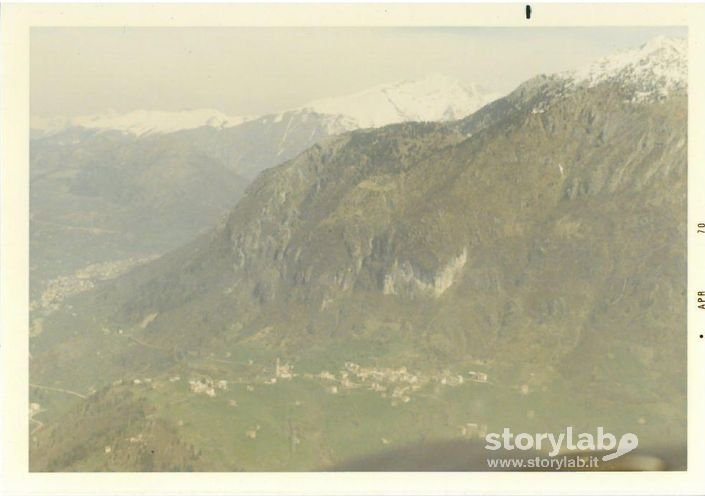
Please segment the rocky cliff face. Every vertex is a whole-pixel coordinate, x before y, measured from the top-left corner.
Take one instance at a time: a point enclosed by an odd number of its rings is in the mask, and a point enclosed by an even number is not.
[[[223,223],[192,247],[173,254],[105,290],[104,298],[119,303],[114,317],[128,324],[155,312],[160,315],[146,329],[154,338],[204,342],[233,332],[243,340],[264,327],[272,327],[270,346],[302,346],[310,340],[349,337],[372,332],[390,320],[403,320],[407,340],[456,357],[470,352],[494,356],[517,353],[558,366],[580,347],[607,349],[639,332],[664,360],[682,351],[684,316],[679,313],[685,267],[683,246],[666,239],[684,239],[686,145],[686,98],[681,92],[659,102],[633,102],[612,82],[554,94],[539,80],[540,92],[527,85],[495,106],[515,108],[512,112],[497,111],[489,120],[476,115],[454,126],[409,124],[349,134],[324,141],[292,161],[262,174]],[[639,292],[649,287],[648,310],[640,311]],[[463,126],[475,126],[471,137],[462,131]],[[207,326],[193,321],[207,315]],[[534,111],[541,95],[542,112]]]

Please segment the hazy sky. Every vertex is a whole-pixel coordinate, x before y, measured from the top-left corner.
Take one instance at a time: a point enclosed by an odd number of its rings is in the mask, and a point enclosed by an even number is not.
[[[685,28],[104,28],[33,28],[31,36],[31,112],[36,115],[73,115],[99,113],[111,109],[121,112],[139,109],[156,110],[182,110],[192,108],[215,108],[232,115],[264,114],[298,106],[317,98],[348,94],[377,84],[419,78],[430,73],[440,73],[500,91],[508,91],[524,80],[537,74],[554,72],[577,67],[618,49],[636,47],[658,34],[686,37]]]

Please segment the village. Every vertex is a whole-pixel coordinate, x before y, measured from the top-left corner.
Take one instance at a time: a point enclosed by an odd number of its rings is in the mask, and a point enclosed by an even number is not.
[[[420,372],[413,372],[404,366],[396,368],[384,367],[365,367],[353,362],[345,362],[338,371],[323,370],[317,373],[295,373],[292,365],[277,358],[269,373],[261,373],[248,377],[220,378],[215,379],[206,375],[195,376],[188,379],[189,389],[193,394],[216,397],[219,391],[228,391],[230,384],[244,384],[247,392],[253,392],[257,386],[268,386],[295,379],[314,381],[320,383],[326,393],[335,395],[354,390],[366,390],[379,394],[382,398],[389,399],[392,406],[410,402],[414,394],[428,386],[435,386],[436,391],[443,387],[456,387],[468,383],[486,384],[489,380],[488,373],[470,370],[463,374],[444,370],[438,373],[424,374]],[[153,383],[151,378],[132,380],[134,385],[148,384],[158,388],[162,386]],[[182,381],[181,375],[170,376],[168,381],[172,383]]]
[[[116,278],[136,266],[157,258],[154,256],[139,258],[135,257],[121,260],[90,264],[69,275],[59,276],[49,281],[38,300],[31,301],[30,310],[34,311],[39,310],[52,311],[57,309],[65,299],[73,295],[90,290],[94,287],[96,282]]]
[[[317,374],[306,374],[304,378],[323,381],[327,393],[338,394],[345,390],[358,389],[364,389],[377,393],[383,398],[389,399],[392,406],[410,402],[414,394],[429,385],[453,387],[462,385],[466,382],[488,383],[488,376],[485,372],[469,371],[465,374],[459,374],[447,370],[434,374],[425,374],[418,372],[413,372],[404,366],[396,368],[382,367],[365,367],[353,362],[346,362],[342,368],[335,373],[324,370]]]
[[[488,373],[470,370],[464,373],[457,373],[446,370],[437,373],[425,374],[411,371],[405,366],[396,368],[384,367],[366,367],[353,362],[345,362],[341,368],[335,371],[323,370],[317,373],[296,373],[293,366],[277,358],[269,372],[246,377],[214,378],[204,374],[195,375],[187,379],[189,390],[192,394],[214,398],[227,391],[233,384],[244,385],[247,393],[254,392],[257,387],[266,387],[295,379],[313,381],[320,384],[325,393],[332,395],[342,395],[356,390],[372,392],[389,401],[392,407],[411,402],[415,395],[429,386],[433,387],[433,394],[438,393],[444,388],[453,388],[470,383],[487,384],[489,380]],[[133,385],[147,385],[153,388],[159,388],[164,386],[150,378],[133,379]],[[170,384],[182,381],[181,375],[175,375],[168,378]],[[466,431],[482,430],[477,426],[469,426]],[[228,405],[236,407],[238,402],[231,398]]]
[[[231,387],[235,385],[243,386],[246,394],[253,393],[260,387],[268,387],[294,380],[314,381],[321,386],[326,394],[335,395],[343,395],[356,390],[372,392],[389,401],[392,408],[411,402],[416,394],[429,395],[428,389],[430,385],[433,394],[439,393],[443,388],[453,388],[471,383],[489,384],[489,375],[485,372],[470,370],[460,373],[445,370],[434,373],[423,373],[411,370],[404,366],[395,368],[363,366],[353,362],[346,362],[336,371],[323,370],[317,373],[295,373],[293,365],[276,358],[272,366],[261,369],[254,375],[243,377],[213,378],[206,374],[191,374],[187,379],[179,374],[169,376],[166,380],[162,381],[148,377],[114,381],[114,385],[130,384],[151,389],[160,389],[170,384],[187,383],[190,394],[212,398],[225,396],[229,407],[238,408],[238,401],[233,396]],[[458,426],[458,436],[468,439],[483,438],[487,431],[487,424],[468,422]],[[256,439],[261,429],[261,425],[254,425],[243,433],[244,438],[252,440]],[[382,444],[389,444],[388,439],[381,439]],[[251,360],[249,366],[258,367]],[[294,403],[301,405],[300,401]]]

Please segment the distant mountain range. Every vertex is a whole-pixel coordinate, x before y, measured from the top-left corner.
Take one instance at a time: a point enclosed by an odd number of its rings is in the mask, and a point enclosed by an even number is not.
[[[488,91],[474,84],[464,84],[452,78],[438,74],[432,74],[420,80],[399,82],[381,85],[350,95],[317,100],[296,108],[277,114],[261,116],[229,116],[218,110],[202,109],[169,112],[140,110],[124,113],[109,112],[105,114],[72,117],[50,116],[33,116],[32,127],[35,137],[51,135],[73,128],[101,131],[114,130],[137,136],[169,133],[202,127],[218,129],[232,128],[248,121],[258,121],[263,124],[270,122],[278,123],[295,115],[300,119],[307,114],[314,118],[322,119],[328,123],[328,134],[334,134],[355,129],[378,127],[401,122],[416,121],[444,121],[458,119],[468,115],[492,100],[499,98],[501,94]]]
[[[88,395],[84,402],[56,404],[52,425],[39,432],[31,450],[34,470],[155,470],[159,469],[248,470],[320,469],[395,443],[424,442],[455,437],[484,425],[496,430],[510,424],[517,432],[552,432],[568,423],[593,432],[597,426],[638,434],[640,447],[667,440],[682,456],[685,452],[685,243],[687,147],[687,55],[684,41],[659,37],[637,49],[616,54],[581,70],[537,77],[458,121],[405,123],[326,136],[287,161],[260,173],[228,214],[191,242],[73,299],[44,318],[42,329],[31,342],[31,381]],[[240,381],[231,396],[219,392],[204,400],[178,385],[180,379],[208,376]],[[392,369],[414,374],[408,386],[363,382],[353,361],[378,372]],[[268,378],[275,357],[294,364],[301,375],[289,383]],[[107,440],[135,438],[137,429],[149,437],[142,452],[125,440],[115,454],[106,450]],[[232,425],[237,425],[245,442],[232,442]],[[479,371],[487,376],[481,385],[475,383]],[[116,414],[115,404],[130,409]],[[155,175],[155,185],[169,184]]]
[[[71,128],[81,128],[89,130],[104,131],[114,130],[137,136],[143,136],[149,134],[162,134],[201,127],[224,128],[238,125],[250,119],[246,117],[232,117],[212,108],[180,111],[154,111],[138,110],[125,113],[110,111],[104,114],[71,117],[51,116],[32,116],[31,125],[34,137],[44,137],[59,133]]]

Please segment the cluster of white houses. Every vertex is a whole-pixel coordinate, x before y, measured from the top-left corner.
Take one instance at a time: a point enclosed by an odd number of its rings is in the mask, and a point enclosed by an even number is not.
[[[279,380],[288,380],[293,378],[297,375],[293,371],[293,366],[286,363],[282,363],[278,357],[275,363],[275,372],[274,376],[264,380],[265,384],[275,384]]]
[[[341,370],[335,373],[325,370],[317,374],[304,374],[304,378],[321,380],[325,382],[326,391],[331,394],[337,394],[342,390],[357,389],[361,388],[379,393],[382,397],[391,399],[393,405],[409,402],[413,393],[428,384],[433,382],[445,386],[459,386],[468,381],[480,383],[488,383],[488,373],[473,371],[469,371],[464,375],[451,372],[447,370],[437,374],[427,376],[409,371],[407,367],[391,368],[365,367],[353,362],[346,362]]]
[[[224,391],[228,389],[228,380],[221,380],[215,381],[209,378],[201,378],[199,379],[190,379],[189,382],[190,390],[196,394],[204,394],[210,397],[216,397],[216,390],[222,390]]]
[[[145,257],[143,258],[133,258],[122,260],[91,264],[69,275],[60,276],[49,281],[39,299],[30,303],[30,310],[36,310],[40,309],[53,310],[58,309],[63,300],[71,296],[91,289],[95,286],[95,282],[114,278],[126,272],[133,267],[156,257]]]
[[[462,425],[460,429],[461,436],[470,439],[484,439],[487,434],[488,428],[487,424],[467,423]]]
[[[58,309],[61,302],[66,298],[72,295],[92,289],[95,285],[92,280],[72,276],[62,276],[50,281],[38,300],[31,303],[31,310],[43,309],[52,310]]]
[[[229,381],[224,379],[215,380],[209,377],[203,376],[196,378],[191,378],[188,382],[191,392],[195,394],[202,394],[211,397],[215,397],[218,391],[228,391]],[[293,367],[289,364],[283,363],[277,358],[275,365],[274,376],[261,379],[260,377],[259,381],[265,384],[274,384],[279,380],[286,380],[291,379],[296,376],[293,371]],[[169,382],[177,382],[182,379],[178,374],[169,378]],[[253,384],[246,384],[246,390],[251,393],[255,388]],[[134,384],[139,384],[136,380]]]
[[[411,371],[406,367],[367,367],[348,361],[336,373],[325,370],[318,373],[304,373],[300,376],[309,380],[322,381],[327,393],[337,394],[344,390],[362,389],[378,393],[381,397],[389,399],[393,406],[410,402],[414,393],[425,386],[433,383],[438,386],[455,387],[467,382],[488,383],[488,373],[470,370],[465,374],[460,374],[446,370],[438,373],[426,375]],[[246,390],[252,393],[255,389],[255,383],[266,384],[275,384],[279,381],[292,379],[298,377],[292,365],[277,358],[274,365],[274,373],[245,383]],[[218,391],[228,391],[229,381],[224,379],[215,380],[206,376],[189,379],[188,384],[192,393],[216,398]],[[134,384],[149,384],[152,380],[146,378],[133,380]],[[169,377],[169,382],[177,382],[182,379],[179,375]]]

